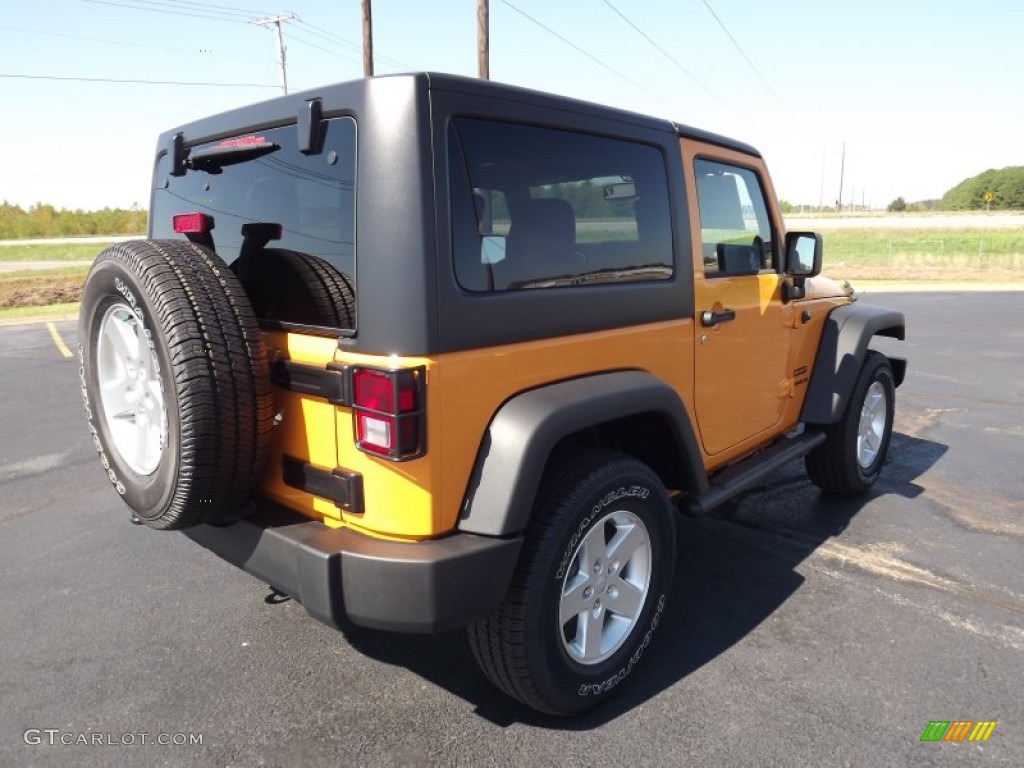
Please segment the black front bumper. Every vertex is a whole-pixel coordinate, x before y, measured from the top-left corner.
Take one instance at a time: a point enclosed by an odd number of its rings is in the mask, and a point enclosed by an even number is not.
[[[461,533],[438,539],[409,543],[375,539],[348,529],[333,529],[316,520],[289,518],[264,510],[224,527],[200,526],[186,530],[185,535],[283,593],[300,601],[314,618],[341,629],[346,619],[353,624],[385,630],[428,633],[455,628],[493,613],[506,595],[519,552],[522,538],[497,538]]]

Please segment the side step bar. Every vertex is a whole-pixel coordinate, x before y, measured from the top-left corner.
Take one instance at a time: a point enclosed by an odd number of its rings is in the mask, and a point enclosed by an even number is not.
[[[703,515],[742,492],[760,483],[786,464],[805,455],[826,440],[824,431],[810,429],[795,437],[784,439],[767,448],[716,473],[711,479],[710,489],[700,497],[686,499],[683,503],[684,511],[692,515]]]

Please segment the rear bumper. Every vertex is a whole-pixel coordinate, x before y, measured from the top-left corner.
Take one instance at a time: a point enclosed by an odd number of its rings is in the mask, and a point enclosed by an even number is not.
[[[392,631],[430,633],[455,628],[494,613],[508,590],[522,538],[496,538],[462,533],[417,543],[394,542],[372,538],[348,529],[333,529],[316,520],[283,519],[267,511],[260,511],[238,522],[224,527],[200,526],[186,530],[185,535],[233,564],[302,603],[312,616],[339,629],[347,621],[357,625]]]

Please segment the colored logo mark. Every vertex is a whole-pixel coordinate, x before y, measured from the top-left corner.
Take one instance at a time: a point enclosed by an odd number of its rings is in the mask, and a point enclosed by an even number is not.
[[[988,740],[997,724],[997,721],[930,721],[919,740],[932,742],[939,741],[973,741],[982,742]]]

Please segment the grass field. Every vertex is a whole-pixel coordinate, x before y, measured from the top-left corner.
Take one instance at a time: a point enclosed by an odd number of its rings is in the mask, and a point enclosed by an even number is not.
[[[1024,231],[1015,230],[853,229],[822,230],[824,241],[824,271],[837,278],[922,279],[1005,281],[1024,280]]]
[[[992,282],[1024,282],[1024,229],[824,229],[824,273],[838,279],[977,281]],[[0,319],[16,308],[29,307],[28,315],[41,308],[70,306],[78,300],[88,267],[76,265],[36,271],[24,270],[0,271]],[[9,267],[18,262],[41,261],[90,261],[107,246],[103,243],[77,243],[68,245],[13,245],[0,247],[0,261]],[[595,237],[594,223],[584,222],[578,235],[584,240]]]
[[[82,243],[66,245],[14,245],[0,246],[0,262],[35,261],[69,261],[90,260],[96,257],[103,249],[107,247],[108,243]]]
[[[0,309],[0,321],[17,319],[29,317],[51,317],[63,315],[76,315],[80,306],[78,302],[64,303],[52,304],[44,306],[33,306],[11,307]]]
[[[44,270],[27,270],[0,271],[0,320],[44,312],[48,314],[63,314],[67,307],[73,307],[72,312],[77,311],[77,303],[89,266],[74,265]],[[10,245],[0,247],[0,262],[9,268],[20,262],[47,261],[57,262],[92,260],[109,244],[103,243],[82,243],[65,245]]]

